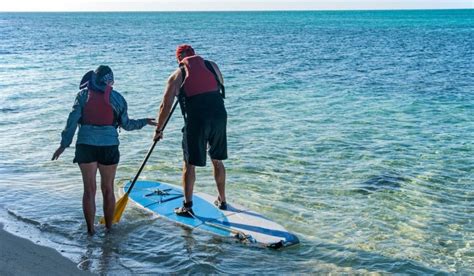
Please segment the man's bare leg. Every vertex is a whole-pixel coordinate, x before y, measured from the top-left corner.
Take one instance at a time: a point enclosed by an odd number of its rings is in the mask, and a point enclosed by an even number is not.
[[[183,168],[182,180],[185,199],[185,203],[186,201],[187,203],[192,201],[193,189],[195,181],[196,176],[195,175],[195,166],[185,162],[184,161]]]
[[[226,174],[225,167],[222,161],[220,160],[216,160],[212,159],[213,168],[213,172],[219,196],[219,200],[222,202],[226,202],[225,190]]]

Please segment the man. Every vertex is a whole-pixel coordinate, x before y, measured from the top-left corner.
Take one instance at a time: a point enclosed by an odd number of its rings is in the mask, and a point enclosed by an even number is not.
[[[205,166],[207,148],[213,165],[213,172],[217,187],[218,195],[215,205],[221,209],[227,209],[225,193],[225,181],[226,175],[223,160],[227,159],[227,148],[226,129],[227,115],[223,100],[224,96],[223,78],[219,69],[214,62],[207,61],[195,54],[194,49],[189,45],[179,45],[176,50],[176,57],[180,67],[172,73],[168,79],[158,116],[158,122],[154,138],[155,142],[163,138],[162,126],[169,115],[175,96],[178,98],[185,122],[183,129],[183,137],[182,144],[184,159],[182,179],[184,194],[183,206],[175,209],[177,215],[189,217],[194,217],[192,197],[195,178],[195,166]]]

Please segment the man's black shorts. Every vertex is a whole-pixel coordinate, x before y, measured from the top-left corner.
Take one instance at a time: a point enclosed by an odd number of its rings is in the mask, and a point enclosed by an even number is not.
[[[102,165],[114,165],[119,163],[120,158],[119,145],[109,146],[97,146],[82,144],[76,144],[75,157],[73,161],[75,163],[80,163],[78,164],[97,162]]]
[[[185,102],[186,118],[185,126],[183,129],[183,139],[182,143],[184,158],[185,162],[197,166],[206,166],[206,152],[208,149],[211,159],[219,160],[223,160],[227,159],[227,140],[226,135],[227,113],[225,109],[223,98],[219,92],[215,91],[201,94],[186,98]]]

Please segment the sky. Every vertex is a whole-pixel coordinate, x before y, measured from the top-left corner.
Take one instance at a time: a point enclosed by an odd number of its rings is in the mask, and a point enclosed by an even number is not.
[[[395,9],[450,9],[463,8],[474,9],[474,0],[293,0],[259,0],[255,1],[247,0],[166,0],[94,0],[2,0],[0,3],[0,11],[220,11],[224,10],[228,11],[237,10],[350,10]]]

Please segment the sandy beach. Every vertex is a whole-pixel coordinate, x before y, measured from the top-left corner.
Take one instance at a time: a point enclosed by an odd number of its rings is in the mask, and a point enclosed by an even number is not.
[[[18,237],[3,230],[3,225],[0,224],[0,242],[1,246],[0,255],[0,275],[92,275],[91,273],[79,270],[74,262],[64,257],[55,250],[51,248],[46,247],[35,244],[29,240]]]

